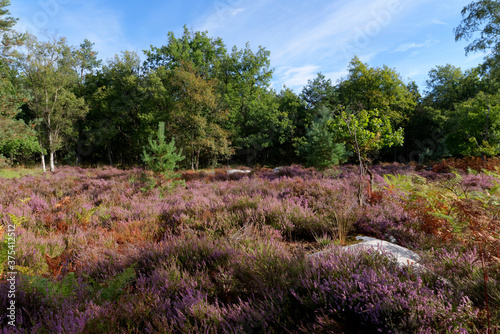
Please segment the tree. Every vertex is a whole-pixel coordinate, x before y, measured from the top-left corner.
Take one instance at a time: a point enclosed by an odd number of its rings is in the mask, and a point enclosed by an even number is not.
[[[29,90],[32,98],[28,103],[36,118],[40,120],[37,127],[40,145],[43,149],[47,148],[49,152],[51,172],[55,170],[54,155],[62,146],[65,139],[75,136],[75,121],[85,115],[87,111],[87,107],[83,98],[77,98],[72,91],[72,87],[77,81],[77,75],[74,70],[75,60],[71,47],[67,45],[65,38],[58,38],[54,37],[45,42],[38,41],[35,36],[29,36],[26,42],[26,53],[16,53],[16,65],[23,77],[24,84]],[[44,152],[41,152],[42,166],[45,172],[45,161]]]
[[[457,105],[455,111],[451,113],[450,117],[447,123],[447,129],[446,142],[451,153],[455,155],[474,156],[480,156],[484,159],[485,156],[493,156],[500,153],[500,95],[490,95],[480,92],[476,97]]]
[[[188,63],[169,71],[169,92],[173,101],[169,117],[169,130],[173,132],[186,153],[190,158],[191,168],[198,170],[200,162],[200,158],[204,155],[213,161],[230,156],[232,152],[227,131],[221,126],[227,117],[227,113],[219,108],[215,94],[215,83],[211,80],[204,79],[198,75],[193,67]]]
[[[0,64],[0,143],[13,139],[20,139],[20,137],[28,136],[32,133],[31,129],[27,126],[23,120],[16,119],[21,110],[21,106],[28,101],[27,93],[23,90],[15,82],[15,73],[4,63],[2,67]]]
[[[142,160],[151,170],[157,173],[162,173],[167,177],[172,177],[174,169],[176,168],[177,163],[185,158],[182,154],[182,149],[176,154],[175,140],[172,138],[168,145],[165,140],[165,122],[159,122],[157,136],[157,140],[153,140],[151,136],[149,139],[149,146],[143,148]]]
[[[306,103],[293,91],[285,87],[276,96],[278,107],[278,113],[283,119],[282,124],[286,126],[281,127],[281,133],[277,136],[270,153],[274,163],[281,164],[289,164],[297,162],[302,158],[298,149],[306,143],[306,133],[313,120],[312,111],[306,108]]]
[[[85,39],[78,49],[74,50],[74,57],[76,58],[75,67],[75,71],[79,74],[80,84],[83,84],[86,74],[92,74],[101,67],[102,61],[97,58],[97,52],[92,49],[95,43],[91,43],[88,39]]]
[[[345,143],[347,150],[357,155],[359,161],[365,164],[373,159],[382,148],[398,145],[402,145],[404,140],[403,129],[393,130],[392,126],[388,118],[381,115],[378,110],[367,110],[363,109],[358,111],[346,108],[341,108],[338,117],[334,117],[328,121],[330,129],[335,135],[335,141]]]
[[[426,98],[427,104],[431,104],[435,108],[443,110],[451,110],[454,108],[454,104],[460,96],[460,83],[464,75],[461,69],[449,64],[442,66],[438,66],[435,68],[430,70],[428,74],[429,78],[426,82],[427,87],[426,94]]]
[[[231,54],[223,59],[219,76],[218,92],[221,97],[220,102],[223,108],[229,110],[229,116],[227,124],[227,128],[232,134],[231,140],[237,149],[237,155],[248,164],[253,164],[259,161],[263,163],[268,159],[271,149],[279,143],[284,144],[284,135],[289,128],[290,123],[285,111],[280,110],[275,91],[270,88],[270,81],[272,77],[272,71],[269,58],[270,54],[265,48],[259,47],[257,52],[252,51],[248,42],[244,49],[233,48]]]
[[[455,28],[455,41],[464,40],[471,42],[465,48],[466,55],[473,52],[487,52],[484,63],[481,67],[483,73],[489,75],[493,80],[492,82],[497,90],[500,84],[500,72],[498,64],[500,63],[500,2],[497,0],[477,0],[465,6],[462,10],[462,20],[458,27]]]
[[[335,88],[332,84],[330,79],[326,79],[322,73],[318,73],[316,78],[313,80],[308,80],[307,85],[303,88],[301,93],[301,97],[306,104],[308,109],[310,110],[324,106],[328,108],[332,108],[336,106],[338,102],[338,97]]]
[[[182,74],[186,69],[198,79],[206,81],[213,89],[207,96],[207,103],[213,96],[216,106],[204,110],[219,110],[210,115],[226,115],[222,118],[216,117],[217,121],[210,121],[206,124],[212,124],[210,132],[221,140],[225,139],[236,148],[238,155],[250,163],[254,163],[257,159],[265,160],[273,146],[284,143],[284,130],[288,125],[286,114],[279,111],[275,92],[270,89],[271,70],[268,51],[261,47],[254,53],[248,44],[242,50],[234,47],[229,54],[221,38],[209,38],[206,32],[190,32],[185,26],[183,35],[178,39],[170,31],[168,45],[157,48],[152,46],[150,51],[145,51],[147,57],[145,64],[154,89],[149,92],[150,96],[155,96],[150,101],[161,109],[166,109],[166,115],[173,115],[170,109],[183,99],[176,101],[162,94],[168,93],[170,89],[163,78],[167,73],[172,79],[171,73]],[[217,152],[216,147],[212,145],[212,149],[195,149],[203,156],[212,159],[229,157],[233,150]],[[180,139],[176,141],[183,147],[186,154],[190,157],[190,150]],[[204,116],[196,120],[198,125],[205,119]],[[171,123],[165,117],[167,131]],[[193,164],[198,160],[195,152]],[[210,147],[209,142],[204,143],[205,147]],[[174,71],[181,68],[180,72]]]
[[[17,79],[18,73],[11,66],[11,47],[21,45],[24,41],[25,36],[14,31],[13,28],[18,20],[9,16],[9,12],[6,8],[11,2],[7,0],[2,0],[0,3],[0,30],[2,34],[2,39],[0,45],[1,50],[0,59],[0,155],[4,155],[12,162],[17,159],[31,155],[33,152],[39,149],[34,141],[35,135],[33,130],[24,121],[18,117],[21,110],[21,106],[27,102],[28,98],[27,92],[22,88]]]
[[[14,25],[17,23],[18,19],[6,15],[10,15],[10,13],[6,7],[10,5],[10,0],[0,0],[0,32],[2,36],[0,47],[1,51],[1,55],[3,59],[8,59],[11,55],[11,47],[16,46],[22,45],[26,36],[25,34],[19,33],[13,30]]]
[[[92,153],[94,158],[108,160],[109,165],[118,162],[124,163],[138,163],[142,150],[142,146],[146,143],[148,136],[152,134],[158,121],[144,107],[146,97],[145,78],[139,57],[135,52],[125,51],[110,60],[99,70],[95,74],[87,75],[84,87],[88,91],[84,93],[90,107],[86,120],[82,135],[85,143],[87,154]]]
[[[184,31],[182,37],[176,38],[173,32],[168,32],[168,44],[165,46],[157,47],[151,46],[151,50],[144,50],[147,58],[144,64],[147,69],[155,69],[162,66],[168,69],[173,69],[180,66],[185,66],[188,62],[194,68],[197,74],[203,77],[212,78],[216,77],[217,65],[222,57],[228,53],[223,42],[220,38],[213,39],[207,36],[208,32],[190,32],[186,25]]]
[[[337,87],[341,105],[350,107],[355,110],[361,109],[370,110],[378,110],[381,116],[388,118],[394,127],[403,126],[408,120],[415,108],[417,103],[417,98],[414,91],[410,89],[413,86],[405,84],[399,74],[394,70],[386,66],[379,68],[370,68],[367,64],[363,63],[355,56],[351,61],[348,68],[349,75],[340,81]]]
[[[478,0],[466,5],[461,11],[463,19],[458,27],[454,29],[456,41],[463,39],[467,41],[471,40],[474,36],[478,36],[472,42],[465,47],[466,55],[472,52],[492,50],[498,52],[500,49],[500,2],[497,0]],[[475,35],[479,32],[479,36]]]
[[[348,156],[343,142],[336,142],[336,134],[332,132],[330,126],[333,121],[333,113],[325,106],[321,106],[315,119],[307,130],[306,141],[300,148],[301,153],[309,166],[322,167],[327,167],[338,164],[347,160]]]
[[[443,66],[439,66],[429,71],[429,78],[426,82],[427,86],[426,95],[424,104],[440,110],[454,110],[454,105],[467,100],[475,96],[482,88],[479,75],[479,69],[473,69],[463,73],[461,69],[449,64]]]
[[[403,144],[404,136],[402,127],[394,131],[388,118],[380,115],[379,110],[361,110],[357,111],[340,107],[339,116],[328,121],[330,129],[336,136],[335,142],[340,142],[345,144],[346,148],[357,156],[359,164],[360,174],[360,182],[358,196],[360,205],[364,205],[364,178],[367,172],[370,176],[370,187],[373,187],[373,177],[367,165],[380,150],[385,147],[390,147]]]

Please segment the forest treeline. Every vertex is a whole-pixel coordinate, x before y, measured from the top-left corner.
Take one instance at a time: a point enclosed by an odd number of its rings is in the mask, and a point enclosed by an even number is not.
[[[166,140],[174,139],[176,146],[185,156],[181,166],[195,169],[232,163],[241,164],[281,165],[294,163],[322,167],[349,161],[413,161],[424,162],[452,156],[494,156],[500,152],[500,40],[500,2],[492,0],[475,1],[465,7],[461,24],[454,30],[456,38],[471,41],[465,52],[488,51],[485,61],[475,68],[464,71],[450,64],[440,65],[430,70],[426,86],[422,89],[388,66],[372,67],[355,57],[349,62],[347,75],[334,83],[320,73],[298,93],[285,87],[278,91],[271,87],[273,72],[270,62],[270,52],[263,47],[252,49],[249,44],[229,49],[220,38],[209,37],[207,32],[192,32],[185,27],[181,37],[170,32],[165,46],[153,46],[144,52],[144,62],[135,52],[124,51],[105,62],[100,59],[91,41],[85,40],[78,46],[69,45],[65,38],[51,36],[42,40],[32,35],[18,33],[13,29],[17,20],[9,16],[9,0],[1,0],[0,5],[0,29],[3,33],[0,64],[0,164],[15,164],[47,160],[52,170],[57,163],[140,165],[143,148],[156,133],[159,122],[164,122]]]

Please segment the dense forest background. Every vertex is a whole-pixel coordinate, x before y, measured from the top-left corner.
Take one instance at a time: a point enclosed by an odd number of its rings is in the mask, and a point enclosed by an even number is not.
[[[271,87],[272,71],[269,52],[263,46],[254,51],[249,46],[228,48],[220,38],[209,37],[207,32],[192,32],[185,27],[182,37],[169,32],[167,44],[144,50],[145,62],[134,52],[124,51],[105,63],[99,59],[91,41],[85,40],[78,46],[69,45],[63,37],[49,36],[44,40],[14,31],[16,19],[9,16],[9,0],[1,0],[0,5],[0,28],[3,32],[0,65],[0,165],[9,165],[44,162],[47,155],[51,170],[58,163],[91,165],[101,163],[123,166],[142,164],[141,156],[148,139],[155,136],[160,122],[164,122],[166,141],[173,140],[186,157],[180,167],[195,169],[229,164],[264,165],[280,165],[298,163],[310,166],[323,167],[350,161],[390,161],[423,163],[452,156],[494,156],[500,152],[500,2],[491,0],[476,1],[462,9],[463,21],[454,31],[456,38],[470,41],[465,52],[487,52],[484,62],[475,68],[464,71],[450,64],[439,65],[429,71],[426,87],[420,89],[415,82],[403,79],[396,69],[386,66],[374,68],[354,57],[349,63],[347,76],[334,83],[320,73],[303,88],[300,95],[284,86],[279,92]]]

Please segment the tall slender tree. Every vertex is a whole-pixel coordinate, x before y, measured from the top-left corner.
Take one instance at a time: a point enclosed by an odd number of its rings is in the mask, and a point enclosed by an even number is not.
[[[26,53],[16,52],[16,65],[22,75],[25,86],[29,91],[32,98],[28,104],[36,118],[40,120],[37,130],[41,147],[48,150],[51,171],[55,171],[55,154],[62,146],[64,139],[74,135],[74,124],[77,119],[83,117],[87,111],[87,107],[83,98],[77,98],[72,91],[72,86],[76,84],[78,77],[74,69],[76,60],[73,51],[64,38],[53,36],[47,41],[40,41],[34,36],[30,35],[26,41]],[[45,158],[43,150],[41,154],[42,166],[45,172]]]

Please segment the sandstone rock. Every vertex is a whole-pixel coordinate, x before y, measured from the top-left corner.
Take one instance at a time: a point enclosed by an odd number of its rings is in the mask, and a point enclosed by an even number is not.
[[[343,250],[350,251],[373,249],[386,254],[393,256],[400,265],[412,265],[419,266],[418,261],[420,261],[420,258],[418,254],[408,249],[393,243],[369,237],[363,237],[359,236],[355,239],[362,240],[361,243],[351,245],[343,247]]]
[[[420,259],[419,255],[412,251],[408,249],[393,243],[369,237],[363,237],[359,236],[355,238],[363,242],[343,247],[342,246],[342,250],[350,252],[362,251],[364,250],[371,249],[375,250],[392,257],[397,261],[400,266],[405,266],[412,265],[416,270],[420,269],[420,264],[417,262],[421,260]],[[312,254],[309,256],[315,256],[327,253],[328,250]]]

